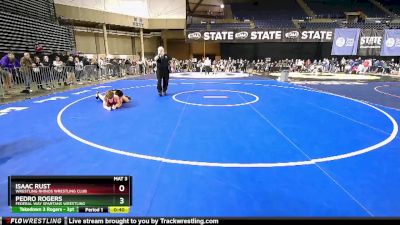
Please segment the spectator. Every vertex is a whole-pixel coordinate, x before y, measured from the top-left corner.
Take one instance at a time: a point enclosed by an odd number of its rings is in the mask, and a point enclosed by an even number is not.
[[[145,71],[144,67],[145,69],[144,60],[139,59],[138,63],[140,75],[141,73],[142,75],[146,72]]]
[[[26,89],[20,92],[23,93],[31,93],[32,91],[30,85],[32,81],[32,69],[36,66],[31,58],[29,53],[24,53],[24,55],[22,59],[20,60],[21,62],[21,67],[20,71],[23,77]]]
[[[102,58],[101,57],[98,61],[98,63],[100,71],[100,75],[101,79],[105,78],[107,73],[106,63],[104,59]]]
[[[82,62],[83,66],[87,66],[91,64],[90,63],[87,57],[85,55],[82,60]]]
[[[124,70],[123,74],[133,74],[132,71],[132,62],[130,58],[129,58],[126,60],[125,61],[123,66]]]
[[[116,77],[119,76],[119,70],[120,72],[119,67],[118,60],[116,59],[112,59],[111,63],[112,67],[112,72],[113,70],[112,76]]]
[[[66,70],[67,75],[66,80],[67,85],[69,85],[74,84],[76,80],[75,75],[75,64],[73,56],[69,56],[67,61],[65,65],[67,72]]]
[[[4,78],[4,84],[3,82],[5,93],[9,95],[9,91],[12,86],[13,78],[13,76],[17,76],[17,68],[21,67],[19,62],[15,57],[14,53],[10,52],[8,54],[3,57],[0,61],[0,77],[2,81]]]
[[[36,56],[40,57],[42,54],[44,49],[42,44],[40,42],[36,42],[35,45],[35,56]]]
[[[345,70],[346,60],[343,56],[340,62],[340,72],[344,72]]]
[[[95,80],[95,79],[99,79],[99,76],[100,68],[99,64],[96,59],[97,58],[93,58],[91,64],[93,68],[94,72],[93,75],[97,77],[92,78]]]
[[[41,72],[42,70],[44,74],[44,78],[43,76],[44,81],[42,82],[45,82],[47,87],[44,89],[49,90],[51,90],[51,85],[52,87],[51,80],[51,69],[50,67],[52,66],[50,62],[49,58],[47,55],[43,57],[42,65]]]
[[[101,68],[99,66],[99,64],[96,59],[97,58],[93,58],[91,64],[92,66],[93,64],[96,68],[97,69]]]
[[[79,57],[75,57],[74,65],[75,69],[75,73],[76,79],[78,83],[79,84],[84,84],[82,83],[81,83],[81,79],[83,74],[83,70],[84,66],[82,61],[79,60]]]
[[[211,60],[207,57],[204,61],[204,70],[207,75],[208,75],[211,70]]]
[[[48,56],[44,56],[43,59],[42,65],[45,67],[50,67],[51,65],[49,61],[49,57]]]
[[[53,62],[53,67],[55,71],[55,75],[57,80],[58,80],[60,86],[63,82],[65,86],[66,85],[67,85],[66,81],[66,77],[64,73],[63,72],[64,67],[64,63],[61,61],[60,56],[57,55],[55,58],[55,60]]]
[[[48,74],[44,74],[44,70],[41,68],[43,68],[43,64],[38,56],[35,56],[33,61],[34,66],[33,67],[33,81],[37,83],[38,87],[38,89],[43,90],[49,90],[48,88],[44,88],[43,86],[44,80],[45,82],[44,76],[48,76]]]

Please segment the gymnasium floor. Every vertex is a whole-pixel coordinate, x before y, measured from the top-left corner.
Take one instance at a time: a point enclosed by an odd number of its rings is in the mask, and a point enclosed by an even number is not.
[[[398,133],[398,123],[400,119],[400,87],[398,83],[373,83],[353,85],[295,84],[282,83],[258,77],[244,77],[232,79],[171,79],[169,95],[161,98],[156,94],[155,80],[146,77],[139,79],[118,81],[41,97],[0,106],[0,126],[2,130],[0,138],[0,215],[7,216],[11,214],[7,204],[7,175],[133,175],[133,204],[130,216],[165,216],[272,217],[292,216],[319,217],[343,217],[400,216],[400,141]],[[94,97],[95,92],[111,89],[120,89],[133,98],[133,102],[126,105],[121,110],[107,112]],[[100,214],[90,216],[106,216]]]

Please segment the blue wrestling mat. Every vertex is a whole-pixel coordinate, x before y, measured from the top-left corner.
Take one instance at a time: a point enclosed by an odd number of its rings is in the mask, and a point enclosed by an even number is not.
[[[363,217],[378,216],[400,216],[400,143],[398,133],[399,111],[377,106],[366,102],[313,89],[269,80],[222,79],[218,80],[170,80],[168,96],[158,97],[154,80],[125,80],[75,90],[0,106],[0,191],[0,215],[11,215],[7,202],[7,177],[11,175],[133,175],[133,204],[131,210],[132,216],[206,216],[231,217],[310,216],[314,217],[357,216]],[[109,112],[102,108],[102,103],[94,98],[96,91],[104,92],[110,89],[121,89],[132,98],[132,102],[124,105],[121,109]],[[380,91],[389,91],[382,87]]]

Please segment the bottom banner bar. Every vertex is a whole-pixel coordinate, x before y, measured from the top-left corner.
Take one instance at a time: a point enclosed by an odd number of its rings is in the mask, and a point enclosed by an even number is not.
[[[313,224],[317,225],[333,223],[336,224],[342,224],[346,222],[352,223],[360,221],[361,222],[383,225],[384,224],[400,224],[400,218],[393,219],[375,218],[358,218],[334,219],[320,218],[298,219],[294,218],[290,219],[286,218],[247,218],[249,219],[241,218],[201,218],[159,217],[147,217],[143,218],[129,217],[60,217],[0,217],[0,225],[78,225],[169,225],[173,224],[192,225],[211,225],[232,224],[236,223],[243,224],[264,224],[268,223],[268,225],[279,224],[285,225],[289,223]]]

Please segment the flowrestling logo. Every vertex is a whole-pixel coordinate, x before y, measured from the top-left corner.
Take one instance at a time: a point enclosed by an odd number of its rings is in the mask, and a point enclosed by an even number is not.
[[[247,39],[247,38],[249,34],[248,32],[244,31],[240,32],[235,34],[235,39]]]
[[[289,39],[295,39],[299,37],[300,33],[297,31],[293,31],[285,33],[285,37]]]
[[[201,37],[202,36],[200,32],[195,32],[193,33],[189,33],[188,35],[188,39],[193,40],[199,40]]]

